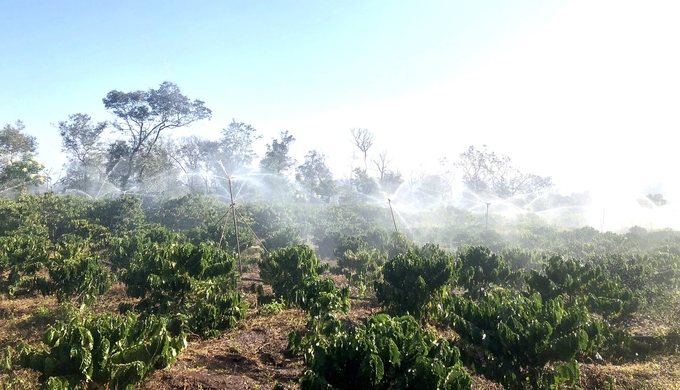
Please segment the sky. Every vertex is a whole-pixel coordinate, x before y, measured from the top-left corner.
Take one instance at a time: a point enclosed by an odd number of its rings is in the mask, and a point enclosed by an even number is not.
[[[660,191],[670,202],[680,201],[680,186],[676,174],[680,97],[680,4],[676,1],[400,1],[116,1],[59,1],[1,0],[0,7],[0,126],[22,118],[27,132],[39,138],[39,159],[58,172],[64,159],[60,151],[60,138],[53,124],[81,111],[97,121],[112,120],[100,100],[111,90],[129,91],[155,88],[166,80],[176,83],[187,97],[203,100],[213,112],[212,120],[194,124],[176,134],[198,134],[215,139],[232,119],[252,124],[264,138],[256,146],[261,155],[270,139],[286,129],[297,138],[291,153],[301,162],[310,149],[322,151],[338,177],[346,176],[351,166],[350,128],[365,128],[375,134],[374,154],[386,149],[393,165],[407,177],[436,169],[439,158],[455,159],[472,144],[509,156],[521,170],[551,176],[561,192],[590,191],[599,206],[614,208],[634,204],[637,196]]]

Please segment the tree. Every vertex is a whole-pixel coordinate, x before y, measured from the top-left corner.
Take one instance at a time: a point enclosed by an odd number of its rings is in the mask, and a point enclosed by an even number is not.
[[[267,150],[264,156],[260,162],[260,169],[265,172],[277,174],[281,174],[289,169],[297,162],[289,156],[290,145],[295,141],[295,138],[286,131],[280,133],[280,141],[274,138],[272,139],[272,143],[267,145]]]
[[[304,163],[296,168],[296,180],[309,191],[314,194],[319,196],[330,197],[335,193],[335,185],[332,173],[325,163],[325,155],[315,150],[311,150],[305,157]]]
[[[139,191],[147,193],[158,194],[164,192],[175,192],[179,187],[178,183],[179,181],[178,175],[180,170],[176,166],[172,157],[173,151],[173,144],[171,140],[161,137],[153,146],[147,155],[140,162],[139,168],[145,173],[145,177],[143,181],[139,181],[135,188]]]
[[[380,181],[382,188],[389,193],[394,193],[401,185],[404,181],[401,172],[397,171],[388,170],[383,174],[383,178]]]
[[[219,143],[216,141],[211,141],[195,135],[182,138],[174,148],[170,156],[184,173],[185,177],[185,183],[193,193],[209,193],[209,187],[211,183],[211,173],[215,168],[219,152]]]
[[[520,194],[525,194],[542,191],[553,185],[550,177],[543,177],[533,174],[524,174],[512,166],[510,157],[486,151],[486,145],[482,151],[470,146],[466,152],[460,154],[459,159],[455,166],[463,171],[463,184],[472,191],[478,193],[490,193],[503,198],[508,198]]]
[[[117,117],[112,126],[120,132],[129,136],[127,144],[129,150],[126,156],[127,162],[127,167],[121,178],[121,186],[125,189],[131,179],[139,181],[143,181],[144,167],[143,160],[151,154],[155,145],[163,131],[186,126],[196,121],[211,118],[212,112],[205,106],[203,101],[197,100],[191,101],[182,94],[178,86],[168,81],[162,83],[158,89],[140,90],[126,93],[115,90],[109,92],[103,100],[106,109]]]
[[[123,176],[128,170],[127,166],[129,161],[130,149],[128,143],[123,140],[117,140],[108,144],[106,151],[106,163],[105,167],[106,171],[106,176],[112,180],[120,181]]]
[[[23,133],[25,126],[21,120],[17,120],[14,125],[6,124],[0,132],[0,151],[2,151],[3,158],[12,159],[19,158],[28,153],[35,154],[38,145],[35,137]]]
[[[363,155],[364,167],[364,171],[368,170],[367,169],[367,165],[368,151],[373,144],[373,139],[374,135],[366,129],[360,128],[353,128],[349,130],[351,131],[352,138],[351,142],[359,148]]]
[[[253,149],[253,143],[263,137],[255,134],[257,130],[250,125],[243,122],[237,122],[233,118],[228,127],[222,130],[222,137],[219,141],[219,160],[224,166],[228,173],[233,173],[238,171],[251,164],[253,160],[257,155]]]
[[[388,158],[386,149],[385,151],[384,149],[378,156],[378,157],[373,159],[372,161],[376,167],[376,168],[380,174],[380,178],[381,182],[385,177],[385,173],[386,174],[388,170],[388,166],[391,160]]]
[[[91,181],[91,175],[98,167],[103,157],[101,152],[100,141],[101,135],[108,125],[106,122],[93,123],[90,116],[86,114],[78,113],[69,116],[69,120],[58,122],[59,133],[62,138],[62,151],[70,155],[67,165],[67,175],[60,181],[68,187],[85,191],[90,187]]]
[[[488,175],[488,158],[486,151],[477,150],[474,146],[470,146],[466,152],[460,154],[459,161],[454,165],[463,171],[463,184],[469,189],[474,192],[479,193],[488,191],[489,182]]]
[[[4,191],[9,189],[41,184],[45,181],[46,177],[42,175],[43,165],[34,160],[34,156],[38,145],[35,137],[22,133],[25,127],[22,121],[17,120],[14,126],[7,124],[0,131],[0,190]]]
[[[394,192],[404,181],[400,172],[389,169],[389,167],[391,160],[388,156],[386,150],[383,150],[378,156],[377,158],[373,158],[372,162],[373,162],[380,175],[379,182],[382,189],[390,193]]]
[[[354,172],[354,178],[353,182],[356,187],[357,191],[366,195],[370,195],[377,192],[379,188],[377,183],[375,179],[369,176],[366,171],[359,168],[355,168],[353,174]]]

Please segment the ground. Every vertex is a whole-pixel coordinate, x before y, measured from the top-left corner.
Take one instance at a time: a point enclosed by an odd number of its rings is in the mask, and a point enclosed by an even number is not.
[[[251,305],[247,318],[239,322],[235,328],[225,331],[219,338],[204,340],[191,335],[187,348],[169,368],[157,371],[143,383],[142,389],[271,389],[278,383],[289,389],[297,388],[297,381],[304,368],[302,357],[292,356],[286,351],[288,331],[305,327],[305,312],[294,309],[286,309],[274,314],[259,314],[255,295],[249,292],[250,286],[259,276],[255,273],[245,274],[239,288],[244,290]],[[680,389],[680,357],[676,351],[668,351],[649,360],[619,365],[601,363],[580,364],[581,375],[580,386],[585,389]],[[39,345],[43,333],[51,323],[59,319],[67,318],[68,311],[77,309],[58,304],[55,298],[36,295],[27,295],[0,299],[0,347],[15,346],[19,340],[24,340],[30,344]],[[19,369],[15,366],[13,370],[0,373],[1,388],[19,388],[26,390],[38,388],[37,374],[28,370]],[[117,284],[91,308],[97,312],[116,311],[119,302],[129,301],[122,285]],[[380,310],[375,299],[353,299],[350,317],[357,321]],[[658,325],[660,320],[652,315],[633,320],[629,326],[640,334],[658,332],[664,325]],[[500,385],[474,375],[474,389],[503,389]],[[442,334],[450,337],[456,334]]]

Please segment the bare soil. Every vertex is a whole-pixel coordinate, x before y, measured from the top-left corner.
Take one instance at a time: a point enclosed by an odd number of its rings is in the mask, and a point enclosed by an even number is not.
[[[217,339],[202,340],[196,337],[190,337],[187,348],[173,365],[166,369],[157,371],[143,383],[142,389],[272,389],[277,383],[288,389],[298,388],[297,381],[304,369],[304,360],[298,356],[291,356],[286,350],[288,333],[293,329],[302,329],[306,322],[305,312],[294,309],[288,309],[272,315],[262,315],[258,313],[256,295],[250,292],[252,284],[262,284],[256,271],[245,274],[238,287],[246,292],[248,302],[251,306],[247,318],[239,322],[235,328],[227,330]],[[619,365],[607,364],[580,364],[581,376],[579,385],[584,389],[680,389],[680,357],[676,351],[670,351],[647,361]],[[40,345],[42,335],[49,325],[60,319],[68,318],[68,310],[77,310],[57,303],[55,298],[36,295],[26,295],[9,299],[0,297],[0,348],[15,347],[21,339],[33,345]],[[0,389],[11,388],[26,390],[39,388],[37,373],[15,367],[13,371],[0,373]],[[90,309],[98,313],[117,311],[119,302],[135,302],[125,296],[124,286],[117,284]],[[642,315],[630,322],[629,326],[638,334],[653,335],[669,326],[663,321],[648,315]],[[348,317],[357,322],[369,315],[378,313],[380,309],[376,298],[352,299],[352,309]],[[487,390],[503,389],[500,385],[479,376],[474,376],[474,389]],[[451,330],[431,328],[444,337],[457,337]]]

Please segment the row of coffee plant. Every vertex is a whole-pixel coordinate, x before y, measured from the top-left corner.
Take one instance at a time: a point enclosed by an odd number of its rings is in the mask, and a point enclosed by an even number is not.
[[[274,300],[307,312],[307,327],[289,333],[289,352],[303,356],[307,365],[299,383],[304,388],[470,388],[472,372],[511,388],[545,388],[576,383],[579,361],[619,361],[642,357],[652,349],[629,335],[623,324],[641,310],[659,304],[665,295],[677,291],[680,239],[673,232],[649,233],[634,229],[626,235],[602,234],[587,228],[566,232],[535,225],[517,227],[503,238],[492,231],[468,237],[468,244],[481,237],[489,240],[489,246],[451,246],[461,242],[460,231],[439,245],[417,245],[403,234],[387,234],[384,210],[364,205],[357,211],[346,205],[243,205],[236,208],[240,248],[233,230],[224,226],[231,216],[229,206],[214,199],[196,196],[154,201],[125,196],[114,199],[87,200],[46,194],[0,201],[0,292],[15,297],[28,294],[54,295],[61,302],[76,303],[81,309],[70,318],[49,327],[42,346],[16,345],[14,358],[3,362],[38,370],[46,387],[135,387],[150,373],[171,363],[185,346],[186,336],[214,338],[246,316],[247,306],[237,287],[237,249],[249,249],[262,259],[258,262],[244,258],[246,269],[257,264],[263,284],[271,285],[274,297],[265,297],[263,288],[256,288],[259,303]],[[87,309],[117,281],[124,286],[128,298],[116,314],[97,314]],[[350,320],[350,296],[373,300],[383,308],[381,314]],[[327,271],[345,276],[346,285],[340,285],[324,275]],[[457,232],[454,223],[435,230]],[[518,239],[514,245],[503,241],[513,234]],[[335,263],[321,262],[316,254]],[[305,244],[314,242],[317,252]],[[408,234],[418,236],[418,227]]]

